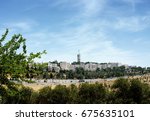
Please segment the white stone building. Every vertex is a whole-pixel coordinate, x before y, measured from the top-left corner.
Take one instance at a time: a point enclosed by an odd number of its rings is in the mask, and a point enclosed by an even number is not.
[[[60,66],[61,70],[70,70],[71,68],[71,64],[66,62],[60,62]]]
[[[60,71],[60,67],[55,63],[49,62],[48,65],[48,71],[53,71],[54,69],[55,72],[59,72]]]

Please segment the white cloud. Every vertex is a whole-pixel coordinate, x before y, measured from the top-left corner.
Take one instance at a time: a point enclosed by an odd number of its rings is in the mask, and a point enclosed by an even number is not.
[[[27,23],[23,22],[19,22],[21,23],[15,23],[11,24],[12,27],[24,30],[30,30],[31,29],[31,25]]]
[[[109,36],[103,31],[107,25],[108,26],[111,27],[112,23],[111,21],[105,19],[88,21],[93,15],[97,15],[98,13],[102,11],[106,4],[106,0],[79,0],[76,4],[76,6],[80,9],[80,13],[74,16],[73,14],[72,18],[68,21],[71,23],[77,22],[79,25],[72,27],[67,28],[69,26],[68,23],[63,24],[65,25],[67,29],[64,30],[58,33],[59,32],[42,31],[42,30],[38,32],[38,31],[29,35],[27,35],[30,40],[34,40],[28,45],[34,48],[41,48],[41,46],[46,47],[43,49],[47,49],[48,53],[47,58],[60,59],[58,60],[75,61],[76,59],[76,54],[78,50],[80,50],[82,55],[82,61],[96,61],[101,62],[102,60],[106,62],[109,61],[118,61],[131,63],[129,61],[134,59],[130,56],[133,54],[129,51],[125,51],[127,50],[120,49],[114,46],[113,42]],[[119,27],[115,25],[117,29],[121,29],[125,27],[126,26],[121,23],[121,19],[120,21],[120,25]],[[56,4],[62,5],[63,3],[67,1],[63,1],[62,3],[58,3]],[[82,21],[83,18],[88,20],[86,20]],[[46,45],[50,45],[47,48]],[[76,18],[76,20],[73,19]],[[38,44],[33,44],[36,43]],[[44,59],[47,60],[49,59]]]
[[[79,1],[78,5],[76,2],[78,9],[81,11],[76,15],[74,16],[70,19],[66,21],[65,25],[70,24],[70,25],[76,23],[79,25],[81,25],[85,23],[92,24],[91,27],[94,23],[98,24],[99,27],[103,29],[109,29],[107,28],[115,29],[132,32],[142,31],[143,30],[149,28],[150,24],[150,14],[148,13],[147,13],[143,15],[135,15],[133,14],[125,16],[123,15],[124,13],[122,10],[121,12],[118,8],[118,11],[116,11],[117,9],[114,10],[109,7],[108,2],[110,1],[106,0],[79,0]],[[143,2],[140,0],[122,0],[122,1],[127,3],[130,4],[130,3],[135,4]],[[104,11],[107,11],[105,15],[104,12]],[[102,16],[100,17],[94,17],[96,16]],[[111,19],[108,17],[111,16]]]
[[[110,37],[104,33],[103,32],[99,27],[98,23],[92,24],[93,25],[89,24],[86,23],[85,25],[79,26],[75,28],[71,28],[68,30],[64,31],[61,33],[56,33],[47,31],[35,33],[30,35],[30,40],[37,38],[37,41],[33,41],[36,43],[37,42],[38,43],[39,41],[39,44],[31,44],[32,47],[35,48],[35,45],[37,49],[41,48],[41,46],[45,47],[45,48],[48,52],[47,56],[43,59],[41,60],[53,60],[58,59],[59,62],[61,60],[66,61],[70,61],[68,62],[76,61],[76,55],[78,50],[80,50],[82,58],[82,61],[86,61],[109,62],[120,62],[131,63],[131,60],[133,60],[132,54],[134,54],[132,52],[120,49],[114,46],[113,42],[111,41],[111,37]],[[50,46],[46,47],[46,44]],[[48,41],[43,41],[45,40],[50,40]],[[44,44],[45,46],[42,45]]]
[[[106,2],[106,0],[80,0],[80,3],[82,7],[81,10],[83,16],[89,16],[94,15],[101,11],[101,9],[102,11],[105,6]]]
[[[128,31],[136,32],[139,31],[143,30],[147,28],[149,28],[150,22],[150,17],[149,15],[147,16],[137,16],[127,17],[123,17],[119,18],[119,16],[114,24],[114,28],[123,30]]]

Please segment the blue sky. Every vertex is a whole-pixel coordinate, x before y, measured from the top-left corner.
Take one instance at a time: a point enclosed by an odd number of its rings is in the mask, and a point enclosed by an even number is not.
[[[81,56],[81,60],[85,62],[87,61],[98,62],[119,62],[124,64],[142,66],[150,66],[150,4],[150,0],[0,0],[0,36],[4,32],[7,27],[10,31],[9,36],[11,36],[15,33],[21,33],[27,40],[28,52],[36,52],[44,50],[47,50],[47,54],[43,56],[39,61],[52,61],[54,60],[71,62],[76,61],[76,55],[80,49]]]

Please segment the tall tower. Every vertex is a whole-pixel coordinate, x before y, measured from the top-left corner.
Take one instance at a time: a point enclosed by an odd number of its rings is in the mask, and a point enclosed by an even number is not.
[[[77,60],[77,62],[80,63],[80,53],[78,49]]]

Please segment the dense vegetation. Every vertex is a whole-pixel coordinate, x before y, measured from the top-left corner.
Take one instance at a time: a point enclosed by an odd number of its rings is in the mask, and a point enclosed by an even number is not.
[[[128,76],[141,75],[145,74],[150,73],[150,68],[134,67],[125,68],[125,66],[119,66],[121,67],[117,67],[102,69],[98,69],[95,71],[91,71],[85,70],[82,68],[76,68],[76,70],[74,71],[59,71],[61,72],[57,74],[56,77],[57,78],[63,78],[63,75],[65,75],[65,78],[70,79],[74,78],[79,79],[89,79],[104,78],[108,78],[119,77]]]
[[[110,87],[109,87],[105,84],[101,84],[97,83],[93,84],[83,83],[78,86],[78,87],[74,85],[69,85],[71,86],[67,87],[64,85],[58,85],[53,89],[50,87],[45,87],[41,89],[38,91],[34,91],[30,88],[22,86],[23,85],[14,85],[13,87],[9,88],[2,87],[0,88],[0,92],[4,92],[0,94],[0,103],[7,103],[12,104],[10,103],[21,104],[50,104],[135,104],[150,103],[150,86],[147,84],[143,83],[137,79],[125,79],[121,78],[117,80],[116,80],[114,84]]]

